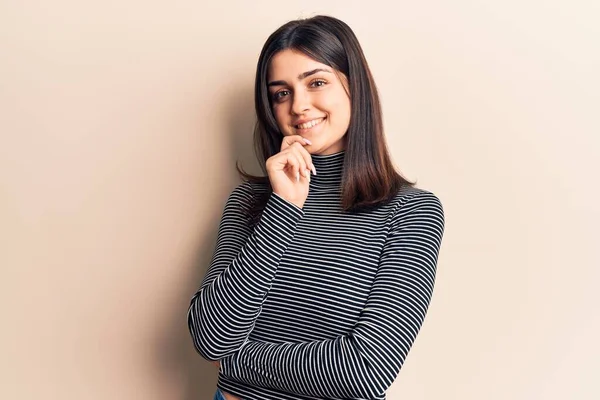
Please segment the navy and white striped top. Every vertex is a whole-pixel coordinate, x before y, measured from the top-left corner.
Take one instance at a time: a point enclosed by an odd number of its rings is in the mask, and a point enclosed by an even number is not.
[[[400,191],[392,202],[369,212],[354,214],[342,212],[339,201],[344,157],[344,151],[330,155],[311,155],[318,174],[311,177],[308,196],[302,209],[272,193],[255,229],[249,227],[248,212],[254,195],[266,189],[257,184],[243,183],[233,190],[226,203],[219,228],[215,253],[199,291],[193,296],[188,313],[188,325],[197,351],[208,360],[221,360],[218,387],[245,400],[348,399],[385,399],[385,392],[396,378],[424,320],[433,291],[438,254],[444,230],[443,208],[438,198],[431,192],[408,186]]]

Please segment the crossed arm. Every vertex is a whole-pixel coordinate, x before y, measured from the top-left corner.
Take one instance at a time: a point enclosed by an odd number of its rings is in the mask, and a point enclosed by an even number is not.
[[[442,206],[437,197],[429,192],[419,192],[406,201],[396,213],[382,252],[378,270],[367,301],[356,324],[349,333],[335,338],[308,342],[278,343],[261,342],[248,340],[249,329],[244,340],[232,342],[230,349],[221,360],[221,373],[228,378],[249,384],[310,396],[321,397],[367,399],[380,397],[393,382],[401,368],[423,322],[433,291],[438,254],[444,229],[444,216]]]
[[[297,223],[304,214],[302,209],[288,202],[276,194],[271,195],[264,210],[260,221],[253,231],[249,224],[249,208],[253,202],[253,192],[251,184],[245,183],[233,190],[226,203],[219,227],[216,248],[207,273],[199,289],[192,297],[188,311],[188,326],[196,349],[205,359],[214,361],[222,359],[238,350],[244,342],[253,327],[276,272],[278,263],[295,231]]]

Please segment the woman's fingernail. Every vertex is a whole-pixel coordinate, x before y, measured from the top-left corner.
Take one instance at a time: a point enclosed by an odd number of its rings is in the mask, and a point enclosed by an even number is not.
[[[302,171],[302,173],[303,177],[309,181],[310,183],[310,170],[308,169],[306,169]]]
[[[311,145],[313,143],[311,141],[306,138],[303,138],[303,139],[307,144]]]
[[[300,177],[300,173],[298,172],[297,171],[296,177],[296,181],[299,182]]]
[[[316,170],[313,164],[312,169],[312,171],[314,175],[318,175],[317,174]]]

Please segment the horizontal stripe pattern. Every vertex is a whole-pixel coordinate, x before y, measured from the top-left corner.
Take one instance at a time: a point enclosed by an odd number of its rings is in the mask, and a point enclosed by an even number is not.
[[[254,231],[249,226],[248,212],[254,197],[265,188],[249,183],[240,184],[229,196],[221,219],[215,252],[207,273],[191,302],[188,314],[188,323],[195,347],[205,359],[221,361],[218,386],[225,391],[249,400],[314,399],[385,399],[385,392],[396,378],[423,323],[431,298],[435,280],[437,260],[444,229],[444,212],[440,201],[432,192],[410,187],[403,188],[393,201],[372,211],[356,214],[342,212],[339,202],[344,156],[343,152],[325,156],[312,155],[318,174],[311,178],[309,195],[303,209],[272,193]]]

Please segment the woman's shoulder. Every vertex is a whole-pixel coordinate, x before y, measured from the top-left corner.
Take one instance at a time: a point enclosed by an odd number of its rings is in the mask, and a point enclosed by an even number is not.
[[[427,197],[434,198],[432,197],[439,198],[433,191],[415,186],[405,185],[399,189],[396,195],[396,199],[400,200],[401,199],[408,199],[416,196],[425,198]]]
[[[267,184],[263,183],[254,182],[248,181],[244,181],[240,183],[232,190],[231,195],[243,196],[250,197],[254,197],[268,192],[269,188]]]
[[[415,207],[422,208],[426,208],[437,211],[443,215],[443,207],[440,198],[433,192],[429,190],[412,186],[405,186],[398,191],[393,201],[398,211],[403,210],[412,209]]]

